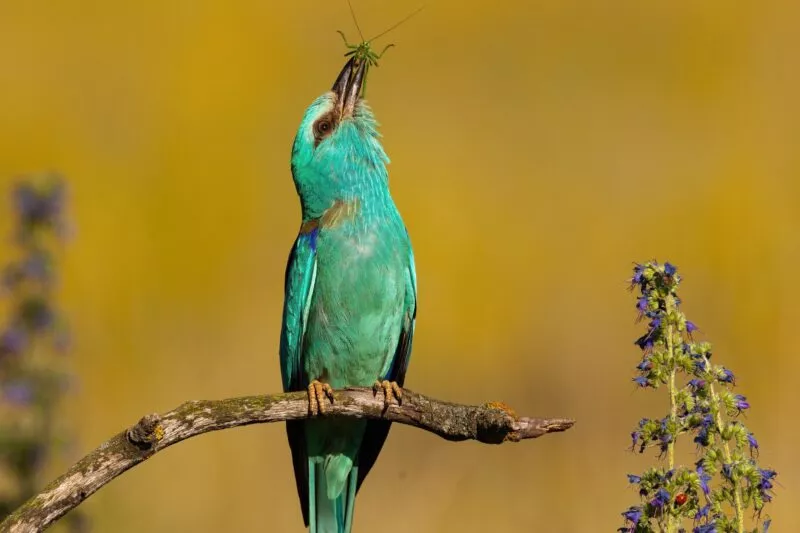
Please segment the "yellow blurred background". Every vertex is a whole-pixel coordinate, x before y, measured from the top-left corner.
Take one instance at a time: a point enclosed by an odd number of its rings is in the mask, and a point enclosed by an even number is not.
[[[633,261],[654,258],[675,262],[683,275],[684,310],[716,348],[714,357],[736,371],[740,391],[754,404],[747,421],[762,445],[761,461],[780,471],[776,502],[768,508],[776,532],[799,531],[797,439],[800,240],[800,64],[800,4],[791,0],[735,3],[716,1],[512,1],[472,3],[433,0],[425,11],[384,39],[395,44],[371,76],[368,97],[383,128],[394,195],[409,228],[416,252],[420,306],[408,387],[456,402],[506,401],[526,415],[572,416],[579,421],[573,430],[531,442],[497,447],[444,441],[422,431],[396,426],[361,495],[356,512],[356,531],[612,531],[622,524],[619,513],[638,499],[624,478],[656,460],[627,453],[630,431],[640,417],[665,415],[665,394],[635,390],[630,380],[637,359],[634,297],[624,290]],[[330,87],[343,62],[344,48],[335,29],[357,38],[345,1],[165,0],[126,2],[27,0],[0,4],[0,193],[6,195],[18,174],[54,169],[68,177],[76,234],[63,255],[62,306],[71,319],[76,343],[71,355],[81,385],[65,408],[79,435],[74,459],[150,411],[166,411],[182,401],[280,391],[278,347],[285,261],[300,220],[288,163],[291,142],[305,106]],[[277,424],[219,432],[173,447],[113,482],[83,504],[98,532],[302,531],[284,428]],[[375,34],[417,7],[412,0],[353,1],[365,34]],[[1,235],[10,235],[9,203],[4,201],[0,215]]]

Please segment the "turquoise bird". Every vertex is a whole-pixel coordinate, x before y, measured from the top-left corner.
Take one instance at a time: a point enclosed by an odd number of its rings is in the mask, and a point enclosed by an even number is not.
[[[352,386],[372,386],[384,395],[385,405],[401,400],[403,384],[410,357],[416,314],[416,276],[412,250],[407,230],[389,191],[387,165],[389,160],[381,145],[373,113],[360,96],[367,63],[354,57],[347,62],[330,91],[317,98],[306,110],[293,143],[291,169],[302,210],[302,223],[287,264],[280,358],[284,391],[308,391],[311,415],[323,414],[333,397],[332,390]],[[287,422],[286,426],[304,521],[312,533],[349,533],[352,527],[355,496],[375,462],[391,427],[389,422],[381,420],[346,419],[313,416],[309,420]]]

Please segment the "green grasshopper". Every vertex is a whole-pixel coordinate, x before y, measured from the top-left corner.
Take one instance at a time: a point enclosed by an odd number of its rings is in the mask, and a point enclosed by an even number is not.
[[[366,62],[363,78],[361,97],[366,97],[366,90],[369,67],[378,67],[378,62],[387,50],[395,45],[392,43],[386,45],[380,53],[376,53],[370,46],[374,41],[390,32],[420,12],[425,6],[421,6],[398,22],[369,40],[365,39],[358,23],[351,1],[348,0],[348,5],[357,30],[362,41],[357,44],[350,44],[342,30],[337,30],[349,51],[345,53],[345,57],[354,56],[356,63]]]

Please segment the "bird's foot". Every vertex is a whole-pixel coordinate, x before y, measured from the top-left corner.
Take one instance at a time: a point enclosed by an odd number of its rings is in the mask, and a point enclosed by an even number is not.
[[[329,384],[321,382],[317,380],[313,380],[308,386],[309,409],[310,415],[325,414],[327,407],[327,401],[334,402],[333,390]]]
[[[388,409],[393,399],[398,405],[402,404],[403,389],[394,381],[382,380],[376,380],[373,386],[373,391],[376,396],[379,391],[383,390],[384,400],[384,410]]]

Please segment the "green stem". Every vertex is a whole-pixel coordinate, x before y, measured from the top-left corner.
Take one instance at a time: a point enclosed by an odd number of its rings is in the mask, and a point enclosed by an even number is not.
[[[670,372],[668,385],[670,398],[670,426],[674,429],[677,425],[677,407],[676,396],[677,394],[675,381],[676,373],[675,359],[673,341],[673,327],[670,323],[667,328],[667,347],[670,364]],[[673,437],[668,444],[667,448],[668,464],[669,470],[673,470],[675,463],[674,454],[675,440]],[[670,514],[667,523],[667,532],[670,533],[677,531],[677,518]],[[666,300],[667,320],[669,320],[671,309],[674,304],[674,301],[670,295]]]
[[[722,435],[724,421],[722,417],[719,398],[714,387],[713,382],[709,381],[709,390],[712,398],[713,404],[716,408],[715,419],[715,423],[723,445],[722,448],[724,460],[728,464],[732,464],[732,456],[728,442]],[[744,510],[738,476],[732,476],[731,481],[733,485],[734,499],[734,506],[736,514],[737,526],[737,533],[744,533]],[[710,368],[710,364],[708,358],[704,356],[706,368]]]

